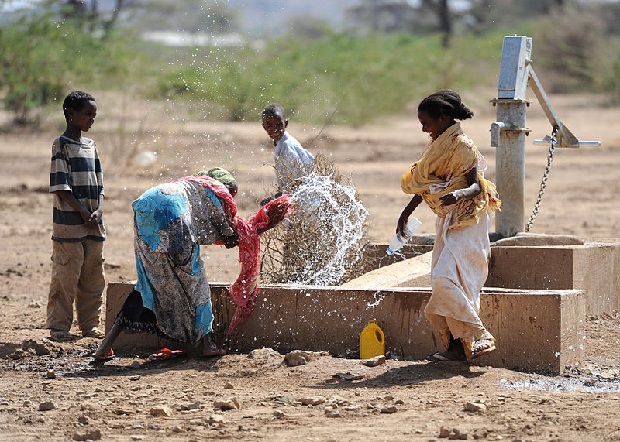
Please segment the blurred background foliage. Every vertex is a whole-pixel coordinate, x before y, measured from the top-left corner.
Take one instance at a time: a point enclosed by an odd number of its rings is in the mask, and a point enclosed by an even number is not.
[[[133,91],[146,99],[180,101],[198,118],[213,120],[256,121],[260,111],[268,102],[279,101],[300,121],[360,125],[379,115],[386,116],[399,113],[430,91],[448,87],[462,91],[478,87],[496,87],[503,35],[525,35],[533,37],[533,64],[548,93],[605,93],[610,105],[620,103],[620,34],[616,24],[620,14],[619,2],[584,2],[564,0],[480,1],[421,0],[413,7],[407,1],[401,6],[413,14],[405,21],[383,25],[376,20],[365,22],[363,17],[375,18],[382,1],[349,1],[349,11],[371,11],[338,27],[326,19],[291,14],[286,25],[264,26],[264,33],[245,33],[235,2],[154,0],[150,2],[114,0],[107,9],[96,1],[38,1],[24,9],[7,0],[0,0],[0,99],[16,125],[39,125],[41,112],[49,105],[57,105],[70,89]],[[143,38],[146,32],[175,31],[177,36],[208,35],[208,41],[182,46],[171,45]],[[233,34],[243,44],[216,43]]]

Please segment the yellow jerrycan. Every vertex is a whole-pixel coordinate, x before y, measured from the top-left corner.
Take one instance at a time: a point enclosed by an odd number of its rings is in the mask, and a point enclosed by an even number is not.
[[[385,347],[384,334],[381,328],[377,325],[375,320],[370,320],[368,325],[364,328],[360,334],[360,359],[368,359],[385,354]]]

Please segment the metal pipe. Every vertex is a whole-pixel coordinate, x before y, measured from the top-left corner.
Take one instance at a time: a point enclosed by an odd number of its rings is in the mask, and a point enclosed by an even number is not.
[[[495,181],[502,204],[501,211],[496,212],[496,231],[505,237],[515,236],[518,232],[523,232],[525,228],[524,190],[525,186],[525,141],[526,131],[518,129],[525,129],[526,115],[526,102],[519,100],[497,100],[497,120],[507,126],[513,127],[518,130],[504,130],[499,132],[499,144],[496,155],[496,177]]]
[[[499,131],[497,143],[496,164],[496,177],[495,181],[502,204],[501,211],[497,212],[495,218],[495,225],[497,233],[505,237],[513,236],[525,229],[524,191],[525,187],[525,136],[529,131],[526,127],[526,108],[529,103],[525,97],[528,73],[527,65],[531,57],[531,38],[516,36],[508,36],[504,38],[498,85],[498,98],[492,101],[497,109],[496,127]]]

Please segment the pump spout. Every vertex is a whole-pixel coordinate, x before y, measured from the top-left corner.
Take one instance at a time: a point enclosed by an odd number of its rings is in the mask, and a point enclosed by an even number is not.
[[[496,121],[491,124],[491,130],[490,128],[491,136],[491,147],[500,148],[501,131],[515,130],[517,129],[515,125],[506,122]]]

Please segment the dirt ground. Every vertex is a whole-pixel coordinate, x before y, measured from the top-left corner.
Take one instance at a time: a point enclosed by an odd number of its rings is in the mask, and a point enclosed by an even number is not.
[[[326,354],[315,354],[307,364],[292,367],[283,363],[284,356],[268,348],[206,360],[194,358],[148,361],[149,353],[126,354],[101,366],[89,357],[98,341],[85,338],[62,344],[49,341],[43,328],[50,273],[51,198],[47,191],[51,141],[64,129],[58,115],[49,115],[41,132],[0,132],[0,254],[0,440],[163,440],[196,441],[208,439],[288,441],[292,439],[330,441],[362,440],[425,441],[442,439],[560,441],[620,441],[620,318],[617,313],[587,319],[586,364],[557,377],[463,364],[433,364],[426,361],[388,361],[373,368],[361,364],[359,360],[334,358]],[[106,190],[105,217],[109,235],[105,251],[107,281],[129,281],[135,278],[130,201],[152,185],[218,164],[234,172],[240,185],[238,204],[242,217],[254,213],[273,184],[272,152],[259,123],[205,123],[179,105],[155,103],[123,103],[116,95],[100,94],[97,121],[89,134],[97,141],[104,164]],[[616,126],[620,109],[603,106],[604,96],[553,96],[552,101],[565,124],[581,139],[602,141],[602,147],[556,150],[544,199],[531,232],[576,235],[585,239],[619,238],[620,210],[617,205],[620,188],[620,136]],[[290,132],[317,153],[325,153],[356,185],[361,199],[369,212],[369,236],[373,242],[388,243],[407,197],[399,189],[400,174],[420,154],[426,139],[413,112],[358,128],[301,126],[291,119]],[[528,109],[528,125],[532,130],[526,150],[526,208],[533,208],[547,156],[546,148],[529,143],[550,133],[550,126],[536,102]],[[489,130],[495,112],[490,103],[493,90],[465,95],[477,117],[462,124],[489,161],[487,177],[494,178],[495,149],[489,147]],[[214,282],[233,282],[238,270],[236,251],[214,246],[203,248],[209,279]],[[434,215],[423,206],[415,214],[423,223],[419,233],[433,233]],[[145,166],[129,160],[141,150],[156,151],[155,162]]]

